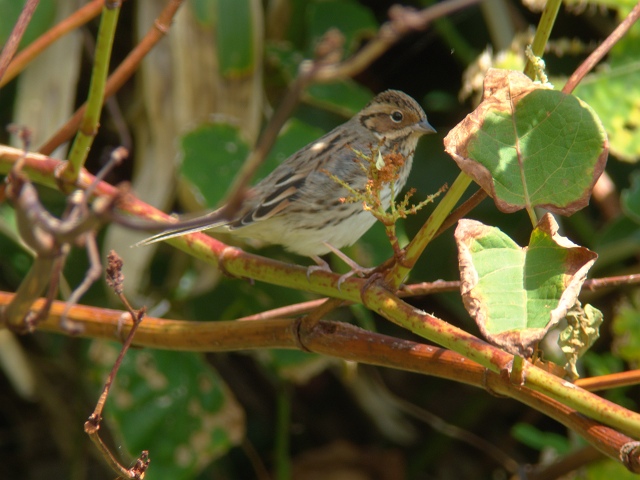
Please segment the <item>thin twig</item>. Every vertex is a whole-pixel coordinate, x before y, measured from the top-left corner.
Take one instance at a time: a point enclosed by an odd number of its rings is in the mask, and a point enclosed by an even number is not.
[[[478,189],[475,193],[452,212],[447,217],[435,234],[433,238],[437,237],[454,225],[457,221],[464,217],[484,200],[489,195],[482,189]]]
[[[331,298],[327,298],[325,302],[318,306],[302,319],[302,321],[307,329],[311,329],[315,327],[322,318],[330,312],[342,305],[343,301],[339,299]]]
[[[526,469],[526,480],[546,480],[562,478],[576,478],[576,476],[570,474],[578,469],[582,469],[590,464],[605,458],[602,453],[589,444],[579,448],[557,458],[551,463],[544,462]],[[511,478],[511,480],[519,480],[523,478],[522,474]]]
[[[104,98],[107,99],[118,91],[137,69],[140,63],[151,49],[161,40],[168,31],[174,16],[184,0],[169,0],[167,5],[154,22],[152,26],[141,41],[129,54],[110,76],[107,80],[104,92]],[[81,123],[86,107],[86,102],[73,115],[56,133],[39,148],[40,153],[49,154],[62,144],[72,138]]]
[[[448,0],[418,11],[412,8],[395,5],[390,8],[389,13],[390,21],[381,26],[376,36],[371,40],[360,50],[350,58],[340,63],[322,67],[315,75],[314,81],[325,83],[339,79],[352,77],[360,73],[401,39],[408,34],[425,29],[435,20],[453,13],[457,11],[479,3],[479,0]]]
[[[34,59],[54,42],[63,36],[77,28],[87,23],[97,16],[101,11],[104,0],[92,0],[91,2],[83,6],[43,34],[22,50],[15,56],[9,65],[3,77],[0,78],[0,88],[5,85],[14,78]]]
[[[319,57],[312,61],[301,62],[297,75],[275,114],[270,120],[259,139],[227,193],[224,204],[225,210],[223,216],[231,217],[245,197],[247,188],[256,171],[263,162],[271,149],[283,125],[293,112],[305,88],[313,83],[327,83],[353,77],[362,71],[404,37],[410,33],[426,29],[434,20],[480,2],[478,0],[449,0],[419,11],[409,7],[393,6],[389,11],[390,20],[381,26],[376,36],[372,39],[360,50],[351,57],[341,62],[335,61],[337,57],[336,52],[342,47],[335,31],[328,31],[316,50],[322,52]]]
[[[576,380],[575,384],[589,391],[599,391],[628,386],[639,385],[640,383],[640,370],[636,369],[631,371],[621,372],[593,377],[583,378]]]
[[[583,288],[592,291],[600,289],[609,288],[626,285],[634,285],[640,283],[640,274],[629,274],[631,275],[626,275],[610,277],[588,279],[583,283]]]
[[[1,81],[18,47],[24,33],[28,25],[39,2],[39,0],[27,0],[15,25],[11,33],[0,54],[0,81]]]
[[[132,326],[107,378],[104,387],[93,412],[85,423],[84,430],[101,452],[105,460],[118,475],[133,479],[142,478],[150,462],[147,450],[142,452],[134,467],[129,469],[121,465],[110,450],[104,443],[99,435],[100,424],[102,419],[102,413],[112,385],[126,353],[132,344],[134,336],[145,314],[144,308],[137,311],[133,310],[122,292],[122,285],[123,277],[121,272],[122,266],[122,261],[113,251],[109,254],[107,272],[108,283],[126,306],[129,315],[132,320]]]
[[[562,93],[569,94],[573,91],[582,80],[600,61],[611,49],[628,31],[640,17],[640,1],[628,15],[605,40],[598,48],[596,48],[574,72],[569,78],[562,89]]]

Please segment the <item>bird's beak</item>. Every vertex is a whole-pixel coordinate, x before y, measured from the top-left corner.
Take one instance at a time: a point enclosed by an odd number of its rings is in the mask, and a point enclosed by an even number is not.
[[[415,131],[419,132],[423,134],[437,133],[434,127],[429,124],[426,118],[424,118],[414,126]]]

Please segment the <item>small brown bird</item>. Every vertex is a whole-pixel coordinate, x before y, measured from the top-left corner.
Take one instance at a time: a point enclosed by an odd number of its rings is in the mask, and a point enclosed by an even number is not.
[[[318,256],[354,244],[376,221],[371,213],[364,210],[361,203],[345,203],[340,199],[350,195],[347,190],[329,177],[331,173],[358,191],[364,189],[367,182],[367,175],[358,164],[354,150],[366,152],[379,145],[382,156],[395,152],[401,154],[405,159],[394,189],[396,194],[403,188],[410,172],[417,141],[422,135],[435,132],[423,110],[415,100],[400,91],[388,90],[379,94],[351,119],[289,157],[270,174],[251,189],[242,206],[232,219],[222,218],[219,209],[189,222],[189,226],[160,233],[136,244],[145,245],[189,233],[206,230],[229,233],[237,236],[281,245],[289,251],[319,260]],[[384,208],[390,207],[391,189],[386,185],[380,195]]]

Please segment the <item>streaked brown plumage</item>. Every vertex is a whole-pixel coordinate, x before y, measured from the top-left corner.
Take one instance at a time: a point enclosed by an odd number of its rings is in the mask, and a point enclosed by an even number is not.
[[[365,152],[381,143],[380,152],[383,156],[394,151],[405,156],[405,163],[400,169],[395,191],[399,192],[405,184],[412,165],[414,150],[420,135],[436,132],[428,123],[425,113],[415,100],[400,91],[388,90],[379,94],[354,117],[289,157],[270,174],[251,189],[247,198],[233,219],[221,219],[219,209],[191,222],[189,227],[167,231],[142,241],[137,245],[144,245],[193,232],[207,230],[230,233],[238,236],[281,245],[290,251],[305,256],[316,257],[330,251],[328,244],[338,249],[355,243],[375,222],[373,215],[363,209],[361,203],[343,203],[340,199],[348,196],[348,192],[327,175],[331,173],[356,189],[364,189],[367,181],[366,175],[355,160],[354,149]],[[389,186],[380,195],[387,209],[392,198]]]

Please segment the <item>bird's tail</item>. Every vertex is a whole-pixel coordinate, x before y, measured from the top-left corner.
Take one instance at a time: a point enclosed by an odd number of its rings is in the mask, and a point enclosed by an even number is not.
[[[223,225],[227,222],[219,217],[218,211],[215,211],[206,215],[179,222],[180,226],[176,228],[172,228],[164,231],[135,243],[132,247],[146,246],[155,243],[191,233],[199,232],[217,227]]]

